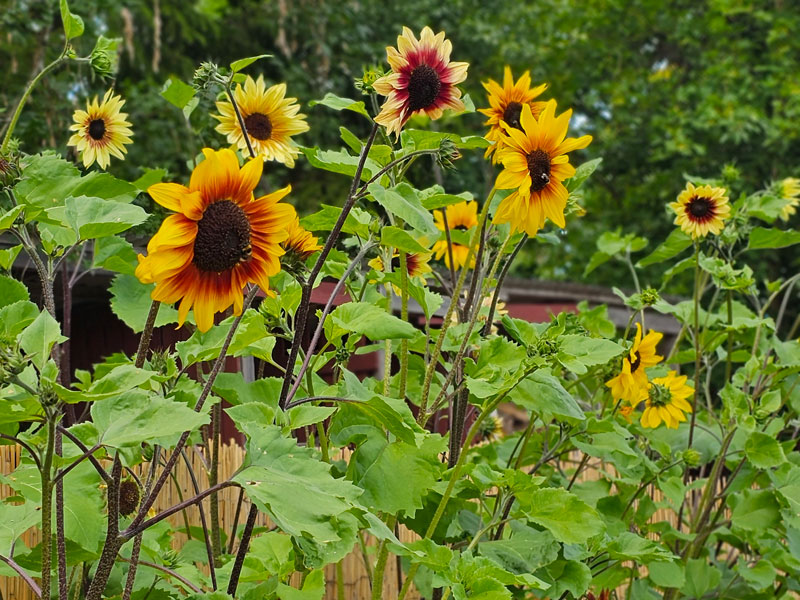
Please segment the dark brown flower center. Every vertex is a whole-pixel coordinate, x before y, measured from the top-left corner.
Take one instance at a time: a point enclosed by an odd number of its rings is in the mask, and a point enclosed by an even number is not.
[[[532,182],[531,189],[537,192],[541,191],[549,184],[550,180],[551,164],[549,154],[542,150],[536,150],[527,155],[527,163]]]
[[[409,109],[413,112],[430,106],[436,100],[441,88],[441,82],[438,73],[430,65],[422,64],[414,69],[410,74],[408,86],[408,95]]]
[[[466,225],[462,224],[457,224],[459,225],[455,225],[452,229],[458,230],[460,231],[464,231],[468,230],[468,227]]]
[[[95,140],[102,140],[105,134],[106,130],[105,123],[103,119],[96,119],[91,121],[88,128],[88,132],[91,137]]]
[[[258,140],[263,141],[270,139],[272,131],[272,124],[268,116],[261,113],[254,113],[247,116],[244,120],[247,133],[252,137]]]
[[[688,204],[687,209],[691,216],[698,220],[704,220],[713,216],[713,210],[714,206],[712,200],[706,197],[693,197]]]
[[[249,222],[245,213],[240,207],[230,200],[222,200],[209,205],[205,210],[202,218],[198,223],[198,229],[194,244],[194,262],[198,269],[207,272],[221,272],[231,269],[241,262],[248,260],[252,253],[250,236],[251,232]]]
[[[510,126],[519,130],[523,130],[520,119],[521,116],[522,106],[519,102],[512,101],[507,106],[503,114],[503,120]]]
[[[634,358],[631,362],[631,373],[635,372],[639,367],[641,363],[641,357],[639,352],[635,352],[634,354]]]

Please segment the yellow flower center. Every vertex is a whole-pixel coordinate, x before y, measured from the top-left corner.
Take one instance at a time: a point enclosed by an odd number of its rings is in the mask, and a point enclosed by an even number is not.
[[[247,261],[252,253],[250,238],[251,232],[249,222],[245,213],[240,207],[230,200],[222,200],[209,205],[205,210],[201,219],[198,223],[198,229],[194,244],[194,262],[199,270],[207,272],[221,272],[231,269],[241,262]]]
[[[409,97],[408,101],[410,111],[416,111],[430,106],[437,98],[441,88],[441,82],[438,73],[430,66],[426,64],[422,64],[412,70],[407,87]]]
[[[541,191],[549,184],[550,180],[551,164],[549,154],[540,149],[534,151],[527,155],[527,164],[530,174],[532,182],[531,189],[537,192]]]
[[[98,141],[103,139],[106,131],[105,123],[103,119],[94,119],[89,123],[88,132],[91,138]]]
[[[520,120],[522,108],[522,104],[513,100],[507,106],[503,114],[503,120],[510,126],[523,131]]]
[[[273,127],[271,122],[268,116],[261,113],[254,113],[247,116],[244,120],[247,133],[252,137],[260,141],[264,141],[270,139]]]

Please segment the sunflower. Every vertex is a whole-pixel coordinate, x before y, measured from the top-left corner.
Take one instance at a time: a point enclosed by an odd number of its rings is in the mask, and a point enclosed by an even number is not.
[[[193,171],[189,187],[173,183],[160,183],[149,187],[148,192],[157,203],[177,213],[167,217],[149,243],[147,256],[140,255],[136,275],[142,282],[157,284],[151,295],[153,300],[168,303],[180,302],[178,313],[180,327],[193,305],[196,324],[201,331],[207,331],[213,324],[214,314],[234,305],[234,314],[241,314],[243,307],[243,288],[248,283],[256,283],[264,292],[269,292],[269,277],[280,271],[280,257],[284,252],[280,245],[288,236],[288,229],[295,215],[293,207],[278,201],[290,192],[290,186],[254,200],[253,191],[262,176],[263,160],[251,160],[240,169],[235,152],[228,149],[216,151],[207,148],[203,150],[205,158]]]
[[[479,203],[471,201],[466,201],[446,207],[446,214],[449,231],[466,231],[478,225],[477,211]],[[469,245],[453,243],[452,250],[454,269],[459,269],[465,265],[469,251]],[[444,258],[445,265],[450,269],[450,261],[446,236],[435,243],[432,250],[437,260]],[[442,210],[435,212],[435,225],[440,231],[445,232],[444,219],[444,214]],[[474,268],[474,256],[468,267]]]
[[[786,202],[781,211],[780,216],[781,220],[788,221],[797,211],[797,206],[800,205],[800,179],[794,178],[785,178],[780,182],[779,187],[781,196]]]
[[[255,80],[248,75],[243,87],[238,84],[233,94],[238,107],[253,149],[257,155],[261,155],[267,160],[275,160],[290,167],[294,167],[294,160],[299,154],[290,137],[309,130],[304,114],[299,114],[299,106],[295,98],[285,98],[286,90],[286,83],[276,84],[267,89],[262,76]],[[211,115],[220,121],[215,130],[226,136],[228,142],[243,151],[247,151],[247,144],[233,106],[230,101],[220,101],[215,104],[222,115]]]
[[[679,376],[673,369],[665,377],[652,379],[647,390],[646,399],[646,406],[640,421],[641,425],[646,428],[656,428],[663,421],[668,428],[677,429],[679,423],[686,421],[685,413],[692,412],[692,407],[687,400],[695,391],[686,384],[687,376]]]
[[[706,185],[695,187],[692,183],[688,183],[686,189],[678,196],[677,201],[669,204],[676,214],[674,224],[679,225],[683,231],[694,239],[706,236],[710,232],[717,236],[724,227],[723,221],[730,216],[730,207],[725,189]]]
[[[70,130],[76,132],[70,138],[67,145],[74,146],[81,155],[83,165],[87,168],[96,161],[101,168],[106,169],[110,162],[110,154],[124,161],[125,145],[132,143],[131,137],[133,133],[129,127],[132,124],[126,121],[128,114],[119,112],[125,102],[119,95],[113,95],[113,90],[109,89],[103,96],[102,102],[98,103],[97,95],[91,102],[87,102],[87,110],[76,110],[73,115],[74,124],[70,126]]]
[[[423,285],[425,284],[426,274],[432,272],[429,262],[431,255],[428,253],[406,253],[406,262],[409,280],[416,280]],[[379,255],[368,262],[368,266],[379,272],[385,272],[385,266],[382,258]],[[399,251],[394,250],[391,261],[391,272],[397,272],[401,268],[399,255]],[[403,295],[401,288],[393,284],[394,291],[397,296]]]
[[[432,119],[438,119],[446,108],[461,111],[466,108],[460,98],[462,93],[455,85],[466,80],[468,62],[449,62],[452,46],[443,31],[435,35],[427,25],[422,30],[419,41],[408,27],[403,27],[403,33],[397,38],[397,48],[387,47],[387,59],[393,71],[374,82],[373,88],[387,99],[375,121],[399,136],[402,128],[412,115],[422,112]]]
[[[647,387],[648,382],[645,369],[659,363],[664,358],[656,353],[656,347],[664,334],[650,330],[643,338],[641,325],[636,323],[637,329],[629,355],[623,358],[620,374],[606,382],[606,386],[610,388],[612,394],[615,399],[628,401],[632,405],[638,404],[642,399],[641,394]]]
[[[529,71],[525,72],[515,84],[510,67],[506,66],[504,72],[503,86],[492,80],[481,83],[488,93],[489,108],[479,109],[480,112],[490,118],[485,123],[490,129],[485,138],[494,143],[485,150],[486,159],[498,150],[506,137],[505,132],[500,123],[504,121],[512,127],[522,131],[521,118],[522,106],[528,104],[531,108],[533,117],[537,118],[543,109],[546,103],[532,101],[547,89],[547,84],[542,84],[532,89]],[[500,162],[496,153],[492,159],[493,163]]]
[[[318,238],[301,226],[299,222],[299,217],[295,217],[288,227],[288,238],[281,243],[281,247],[286,251],[287,255],[292,255],[298,260],[303,262],[323,247],[318,244]]]
[[[573,150],[585,148],[593,138],[588,135],[577,138],[565,138],[572,113],[570,109],[555,117],[556,101],[549,99],[538,118],[534,118],[530,104],[523,105],[521,115],[521,130],[501,122],[508,136],[503,139],[497,157],[504,167],[495,184],[497,189],[514,189],[512,193],[501,201],[494,218],[493,223],[511,223],[512,231],[523,230],[533,237],[544,225],[546,217],[561,227],[565,226],[564,212],[569,194],[562,181],[575,175],[575,168],[569,164],[567,153]]]

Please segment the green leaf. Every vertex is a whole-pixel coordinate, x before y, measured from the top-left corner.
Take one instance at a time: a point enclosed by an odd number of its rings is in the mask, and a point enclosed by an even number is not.
[[[315,147],[300,147],[300,149],[305,155],[311,165],[317,168],[354,177],[357,170],[360,158],[343,151],[321,150]],[[381,169],[380,165],[368,157],[364,163],[363,169],[361,173],[361,179],[365,181],[371,179],[374,174],[378,173]]]
[[[441,192],[437,192],[425,195],[424,190],[420,200],[423,207],[427,210],[442,209],[440,208],[467,201],[472,201],[474,198],[473,194],[469,192],[463,192],[457,195],[449,194]]]
[[[462,137],[457,134],[425,130],[408,129],[404,129],[401,134],[401,142],[404,153],[421,150],[433,150],[439,148],[443,140],[448,139],[453,142],[458,149],[474,149],[485,148],[489,146],[490,142],[480,136],[468,136]]]
[[[28,290],[24,284],[11,277],[0,275],[0,307],[4,307],[19,301],[29,300],[29,295]]]
[[[574,176],[565,182],[567,188],[570,193],[575,191],[582,186],[585,181],[590,177],[602,162],[603,158],[597,158],[585,162],[576,168],[576,171]]]
[[[262,54],[253,56],[237,60],[230,63],[230,68],[232,73],[236,73],[257,61],[264,58],[269,58],[273,55],[267,54]]]
[[[752,565],[740,557],[737,563],[736,570],[741,577],[756,591],[761,591],[770,588],[771,591],[777,575],[776,570],[770,561],[763,559],[759,560],[755,565]]]
[[[79,236],[80,240],[99,238],[120,233],[144,222],[148,218],[149,214],[139,206],[97,198],[81,196],[82,197],[68,197],[65,201],[65,218],[72,228]]]
[[[115,276],[109,289],[111,293],[111,308],[115,315],[136,333],[141,332],[145,325],[152,301],[150,295],[154,285],[142,284],[134,275],[121,274]],[[178,311],[168,305],[161,304],[155,323],[156,327],[178,322]]]
[[[548,529],[556,540],[567,544],[582,543],[595,536],[602,534],[605,530],[605,526],[597,511],[570,492],[563,489],[546,488],[533,491],[529,494],[519,494],[518,500],[523,511],[532,521]]]
[[[114,397],[140,386],[152,379],[157,374],[152,371],[137,368],[131,364],[127,363],[115,367],[106,374],[90,385],[88,389],[72,390],[56,384],[56,388],[59,398],[68,403],[96,401]]]
[[[143,443],[151,443],[166,439],[173,444],[179,435],[185,431],[193,431],[209,423],[209,416],[195,411],[182,402],[178,402],[161,396],[136,389],[106,400],[93,403],[91,411],[93,423],[103,444],[114,448],[138,447]]]
[[[673,560],[673,554],[662,546],[652,541],[637,535],[631,532],[625,531],[618,534],[612,542],[606,547],[610,558],[622,560],[631,560],[647,564],[653,561]]]
[[[683,565],[673,561],[656,561],[648,563],[649,577],[652,582],[661,587],[668,588],[679,588],[683,586],[686,579]]]
[[[60,10],[65,36],[67,41],[81,36],[84,31],[84,24],[82,18],[70,11],[67,0],[60,0]]]
[[[171,76],[163,85],[160,95],[173,105],[180,109],[184,109],[194,97],[196,92],[195,88],[187,84],[175,76]]]
[[[636,266],[643,267],[658,263],[673,257],[677,255],[693,244],[690,238],[681,229],[674,229],[663,243],[659,246],[650,254],[636,263]]]
[[[745,444],[745,453],[750,462],[756,467],[760,469],[768,469],[784,463],[786,459],[783,449],[780,444],[774,437],[759,431],[753,431],[749,436]]]
[[[428,249],[423,246],[413,237],[406,231],[400,228],[392,226],[381,227],[381,245],[412,253],[427,253]]]
[[[39,524],[41,519],[41,508],[34,502],[29,500],[21,505],[13,505],[4,503],[0,503],[0,554],[7,556],[12,554],[12,547],[19,537],[26,531],[32,527]]]
[[[26,207],[23,205],[18,205],[3,213],[0,217],[0,231],[2,231],[10,228],[13,224],[17,218],[23,211]]]
[[[586,420],[584,414],[573,397],[565,390],[558,379],[549,374],[544,370],[538,370],[530,376],[524,379],[510,392],[509,397],[511,401],[540,415],[551,415],[562,420],[573,422]]]
[[[0,250],[0,269],[10,271],[17,257],[22,249],[22,245],[20,244],[4,249]]]
[[[625,351],[624,347],[610,340],[599,338],[592,338],[582,335],[561,335],[558,356],[558,360],[566,367],[579,374],[587,373],[586,367],[605,364]]]
[[[592,580],[592,575],[591,571],[587,565],[581,562],[574,560],[558,560],[547,567],[547,572],[553,580],[553,584],[548,590],[548,595],[552,598],[558,598],[566,592],[570,592],[573,598],[583,598]]]
[[[330,315],[333,323],[346,331],[358,333],[365,336],[374,341],[389,339],[409,339],[415,336],[417,332],[414,326],[388,313],[384,310],[368,302],[350,302],[337,307]]]
[[[40,312],[39,308],[34,304],[26,300],[21,300],[0,308],[0,338],[14,339],[23,330],[39,316]]]
[[[341,540],[338,520],[342,514],[350,510],[361,491],[350,483],[342,479],[334,479],[330,473],[330,465],[316,459],[310,449],[298,446],[294,439],[283,436],[279,427],[243,423],[244,431],[248,438],[248,454],[250,465],[240,471],[232,478],[244,487],[248,495],[262,511],[267,513],[282,531],[297,537],[307,536],[320,544]]]
[[[496,563],[512,573],[520,573],[533,572],[557,559],[560,545],[548,530],[540,531],[520,524],[512,525],[513,534],[509,539],[505,539],[483,542],[477,545],[481,554],[490,558]]]
[[[99,557],[101,544],[105,537],[106,529],[102,519],[92,518],[87,518],[88,515],[97,515],[102,514],[105,508],[105,495],[100,487],[101,481],[93,466],[86,460],[67,474],[64,479],[64,507],[65,535],[67,539]]]
[[[19,338],[19,345],[28,356],[40,372],[50,357],[51,350],[56,343],[66,340],[62,335],[59,323],[45,310],[23,331]]]
[[[282,583],[278,584],[276,593],[279,600],[322,600],[325,590],[325,581],[324,572],[321,568],[308,573],[303,581],[302,588],[298,590]]]
[[[326,93],[322,100],[313,100],[308,103],[309,108],[319,104],[337,111],[346,110],[358,113],[372,121],[372,119],[366,109],[363,101],[357,101],[347,98],[337,96],[331,93]]]
[[[144,174],[132,183],[139,191],[146,192],[149,187],[157,183],[161,182],[167,173],[165,169],[144,168]]]
[[[100,268],[133,276],[137,265],[137,254],[132,245],[126,240],[120,237],[114,236],[108,236],[97,239],[94,244],[94,251],[92,255],[92,268],[96,269]]]
[[[275,343],[275,338],[269,334],[265,323],[264,316],[254,309],[248,309],[243,316],[227,352],[228,356],[253,356],[272,363],[272,353]],[[177,343],[176,348],[183,365],[187,366],[198,362],[215,359],[219,354],[235,317],[231,316],[226,319],[206,332],[196,330],[188,340]]]
[[[800,231],[788,230],[783,230],[775,228],[770,228],[756,227],[750,233],[748,245],[748,249],[770,249],[787,247],[795,244],[800,243]]]
[[[776,526],[780,520],[780,506],[773,491],[769,490],[745,490],[729,498],[728,503],[734,505],[731,515],[732,526],[749,531],[766,531]]]
[[[321,204],[322,209],[316,213],[302,218],[301,225],[306,229],[310,231],[331,231],[334,227],[342,211],[341,207],[337,207],[324,204]],[[355,207],[347,216],[341,232],[357,235],[365,239],[369,236],[369,225],[371,218],[369,214]]]
[[[721,579],[721,574],[720,570],[708,564],[707,559],[688,559],[685,569],[685,582],[681,590],[682,594],[697,598],[701,598],[707,593],[717,587]]]
[[[386,189],[378,183],[368,185],[369,194],[390,213],[402,219],[412,227],[427,236],[433,238],[438,237],[439,231],[434,222],[434,218],[428,210],[423,207],[419,199],[417,191],[405,182],[391,189]]]

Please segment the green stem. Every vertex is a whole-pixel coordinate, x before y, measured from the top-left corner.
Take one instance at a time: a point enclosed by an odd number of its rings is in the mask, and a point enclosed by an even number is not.
[[[0,148],[0,154],[6,154],[10,140],[22,112],[25,104],[35,86],[45,75],[56,67],[64,60],[66,52],[66,48],[58,58],[43,68],[31,81],[23,94],[16,108],[9,125]]]
[[[700,291],[701,284],[700,279],[701,272],[699,262],[699,242],[695,240],[694,245],[695,269],[695,275],[693,299],[694,313],[694,341],[695,359],[694,390],[692,404],[692,413],[688,441],[688,448],[692,448],[696,418],[699,389],[700,367],[701,363],[700,356],[700,340],[699,317]]]
[[[381,600],[383,596],[382,592],[385,569],[387,564],[388,554],[388,549],[387,540],[381,540],[378,552],[378,557],[376,563],[372,580],[372,585],[371,600]],[[387,519],[386,524],[389,529],[394,529],[396,521],[396,516],[392,515]]]
[[[732,329],[732,291],[728,289],[726,298],[727,310],[727,323],[729,328],[726,353],[726,359],[725,380],[726,382],[730,381],[732,373],[732,356],[734,341],[734,333]]]
[[[210,470],[209,473],[209,485],[212,486],[218,484],[220,452],[222,407],[221,402],[219,402],[212,407],[212,438],[211,443],[212,449]],[[215,493],[210,496],[209,502],[211,529],[211,542],[213,558],[216,567],[221,567],[222,544],[220,529],[219,506],[219,501],[218,494]]]
[[[49,600],[51,589],[52,553],[52,483],[51,478],[55,444],[56,415],[47,410],[47,443],[42,468],[40,473],[42,496],[41,530],[42,534],[41,551],[41,584],[42,598]]]
[[[409,298],[408,285],[409,280],[407,254],[403,251],[399,251],[401,282],[401,318],[404,322],[408,322],[408,302]],[[406,394],[408,365],[409,345],[408,339],[402,339],[400,347],[400,373],[399,392],[398,397],[403,400]]]

